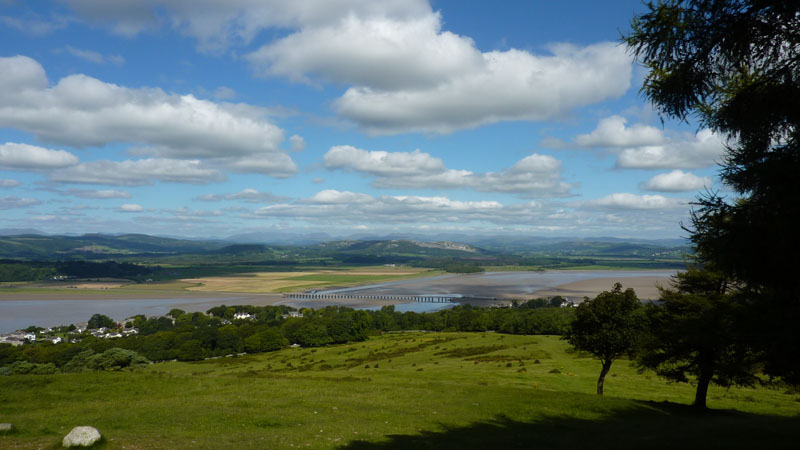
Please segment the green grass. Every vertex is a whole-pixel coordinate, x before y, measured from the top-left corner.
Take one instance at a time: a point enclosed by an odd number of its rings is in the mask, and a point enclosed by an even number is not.
[[[424,448],[669,448],[794,448],[799,423],[800,395],[781,389],[724,389],[712,386],[709,397],[710,412],[700,413],[687,406],[694,396],[692,385],[670,384],[655,376],[637,373],[628,361],[616,361],[606,382],[606,396],[600,399],[594,393],[599,362],[573,352],[556,336],[513,336],[490,333],[392,333],[360,343],[313,349],[294,348],[272,353],[189,363],[158,363],[134,372],[118,372],[0,377],[0,422],[13,422],[18,432],[0,438],[0,448],[57,448],[61,439],[74,425],[95,425],[107,439],[104,448],[342,448],[365,449]]]

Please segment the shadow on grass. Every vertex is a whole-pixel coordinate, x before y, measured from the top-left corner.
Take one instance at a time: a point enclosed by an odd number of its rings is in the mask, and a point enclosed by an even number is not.
[[[350,450],[439,449],[583,449],[590,450],[610,448],[617,449],[667,449],[676,450],[699,449],[800,449],[800,417],[783,417],[759,415],[726,410],[699,411],[689,406],[664,403],[635,402],[631,408],[615,411],[598,420],[579,419],[572,417],[547,416],[529,423],[517,421],[501,416],[487,422],[476,423],[463,427],[455,427],[439,424],[440,431],[424,431],[415,435],[390,435],[382,442],[354,441],[340,448]]]

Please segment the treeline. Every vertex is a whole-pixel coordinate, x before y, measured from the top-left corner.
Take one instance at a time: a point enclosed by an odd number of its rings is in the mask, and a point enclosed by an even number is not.
[[[58,274],[54,267],[49,267],[45,266],[39,267],[29,264],[2,261],[0,264],[0,282],[27,281],[38,281],[48,279]]]
[[[571,308],[531,308],[491,309],[465,305],[433,313],[397,312],[392,305],[376,311],[354,310],[350,308],[331,306],[320,310],[302,309],[302,317],[289,316],[294,310],[286,306],[221,306],[210,309],[207,314],[198,312],[188,313],[178,310],[171,311],[168,317],[148,318],[137,316],[127,325],[136,327],[140,334],[114,339],[102,339],[86,334],[80,342],[53,344],[47,342],[16,346],[0,343],[0,366],[25,368],[29,371],[16,373],[36,373],[40,371],[73,370],[76,366],[88,369],[103,367],[98,361],[101,357],[90,360],[93,355],[102,355],[114,348],[128,350],[151,361],[173,360],[192,361],[208,357],[242,353],[256,353],[278,350],[293,344],[310,347],[341,343],[363,341],[370,335],[382,332],[408,330],[449,331],[494,331],[512,334],[564,334],[574,314]],[[252,316],[246,319],[233,319],[236,313],[246,313]]]
[[[162,270],[160,266],[147,266],[131,263],[111,261],[101,262],[79,261],[59,261],[55,262],[37,261],[28,261],[24,262],[13,260],[0,260],[0,281],[6,282],[19,281],[39,281],[51,278],[55,276],[62,276],[78,278],[105,278],[144,279],[152,276]]]

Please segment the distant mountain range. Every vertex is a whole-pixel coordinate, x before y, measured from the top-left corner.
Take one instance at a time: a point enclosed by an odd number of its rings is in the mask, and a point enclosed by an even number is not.
[[[331,257],[350,262],[379,262],[388,257],[412,259],[445,258],[484,259],[498,255],[520,255],[533,254],[556,257],[584,256],[635,257],[677,257],[691,250],[686,241],[677,239],[653,240],[606,238],[564,238],[472,236],[439,235],[440,239],[425,239],[418,236],[360,236],[356,239],[337,240],[325,239],[323,235],[283,236],[279,239],[250,240],[238,235],[227,239],[194,240],[136,234],[109,235],[105,234],[86,234],[81,236],[47,235],[35,233],[0,235],[0,258],[37,259],[128,259],[145,256],[153,258],[181,255],[213,255],[252,256],[264,259]],[[444,239],[454,237],[462,239]]]

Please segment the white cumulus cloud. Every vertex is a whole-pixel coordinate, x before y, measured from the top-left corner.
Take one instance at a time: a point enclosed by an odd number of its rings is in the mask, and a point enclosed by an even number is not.
[[[261,31],[270,28],[317,26],[337,21],[351,14],[374,16],[404,17],[430,13],[430,6],[426,0],[311,0],[295,1],[273,0],[127,0],[67,0],[67,4],[81,17],[91,22],[110,26],[115,33],[130,36],[168,24],[184,35],[197,39],[199,48],[204,51],[221,51],[231,45],[248,43]]]
[[[588,134],[584,134],[578,135],[575,139],[575,144],[581,147],[635,147],[642,146],[663,144],[666,140],[662,131],[655,127],[642,124],[635,124],[631,126],[626,126],[627,120],[621,116],[615,115],[600,120],[595,130]]]
[[[583,47],[564,45],[554,46],[550,55],[536,55],[522,50],[495,51],[481,54],[482,63],[478,70],[455,72],[441,79],[438,83],[391,90],[359,85],[350,88],[333,104],[339,114],[354,121],[370,134],[391,134],[414,131],[433,133],[446,133],[501,121],[544,120],[562,115],[575,108],[621,96],[630,87],[631,63],[624,49],[614,43],[602,43]]]
[[[331,169],[339,169],[355,171],[381,177],[404,176],[412,176],[422,174],[438,174],[444,172],[446,168],[442,160],[422,152],[418,149],[412,152],[401,152],[369,151],[345,145],[332,147],[324,156],[324,167]]]
[[[289,2],[277,0],[116,0],[112,5],[104,0],[68,0],[68,4],[81,17],[92,22],[110,25],[116,32],[129,36],[166,25],[196,40],[201,51],[221,52],[233,45],[247,45],[268,29],[278,36],[245,56],[259,74],[310,83],[331,82],[351,86],[333,105],[338,113],[371,134],[393,134],[407,132],[446,133],[501,121],[544,120],[562,115],[576,108],[623,95],[631,85],[632,63],[623,46],[609,42],[580,47],[563,44],[553,46],[546,55],[518,49],[482,52],[470,38],[443,29],[444,18],[425,0],[313,0]]]
[[[684,172],[680,170],[674,170],[670,172],[659,174],[653,177],[645,183],[644,188],[649,191],[672,192],[681,192],[694,191],[706,188],[710,188],[712,184],[712,180],[708,177],[700,177],[691,173]]]
[[[280,177],[289,176],[297,171],[295,163],[279,146],[284,139],[283,131],[268,120],[266,110],[244,104],[219,103],[198,99],[191,95],[168,94],[159,89],[151,88],[132,89],[108,83],[80,74],[67,76],[51,87],[42,65],[32,59],[24,56],[0,58],[0,126],[10,127],[29,132],[42,140],[75,147],[102,146],[114,143],[130,143],[138,146],[134,153],[151,157],[192,160],[213,159],[218,165],[239,171],[260,173]]]
[[[622,210],[664,210],[682,208],[688,208],[688,202],[684,200],[669,198],[659,195],[643,195],[641,196],[629,193],[616,193],[597,199],[580,202],[578,206],[599,209]]]
[[[572,187],[561,179],[561,162],[550,155],[533,154],[526,157],[516,163],[511,167],[498,172],[474,173],[468,170],[448,169],[442,160],[418,149],[412,152],[369,151],[349,146],[334,146],[324,155],[324,166],[329,169],[335,169],[356,172],[377,177],[373,185],[380,188],[472,189],[483,192],[508,192],[530,197],[548,197],[568,195]]]
[[[75,166],[50,172],[48,177],[54,181],[68,183],[101,184],[119,186],[136,186],[152,184],[156,181],[184,183],[203,184],[222,180],[226,177],[217,170],[206,166],[199,160],[153,159],[142,159],[138,160],[112,161],[104,160],[82,163]]]
[[[140,205],[136,204],[122,204],[117,210],[118,212],[133,213],[143,212],[144,208]]]
[[[77,189],[68,189],[65,194],[87,199],[110,199],[131,198],[131,194],[127,191],[113,190],[99,190]]]
[[[251,188],[246,188],[241,191],[236,193],[222,194],[208,194],[198,197],[197,200],[213,202],[227,200],[237,200],[252,203],[271,203],[287,199],[284,197],[267,192],[259,192],[258,190]]]
[[[0,145],[0,167],[7,169],[24,170],[40,170],[60,168],[72,166],[78,163],[79,159],[71,153],[61,150],[53,150],[26,144],[8,142]]]
[[[725,151],[724,141],[717,135],[709,129],[700,130],[696,135],[683,135],[664,144],[624,149],[618,156],[616,166],[620,168],[649,169],[691,169],[707,167],[719,163]]]

